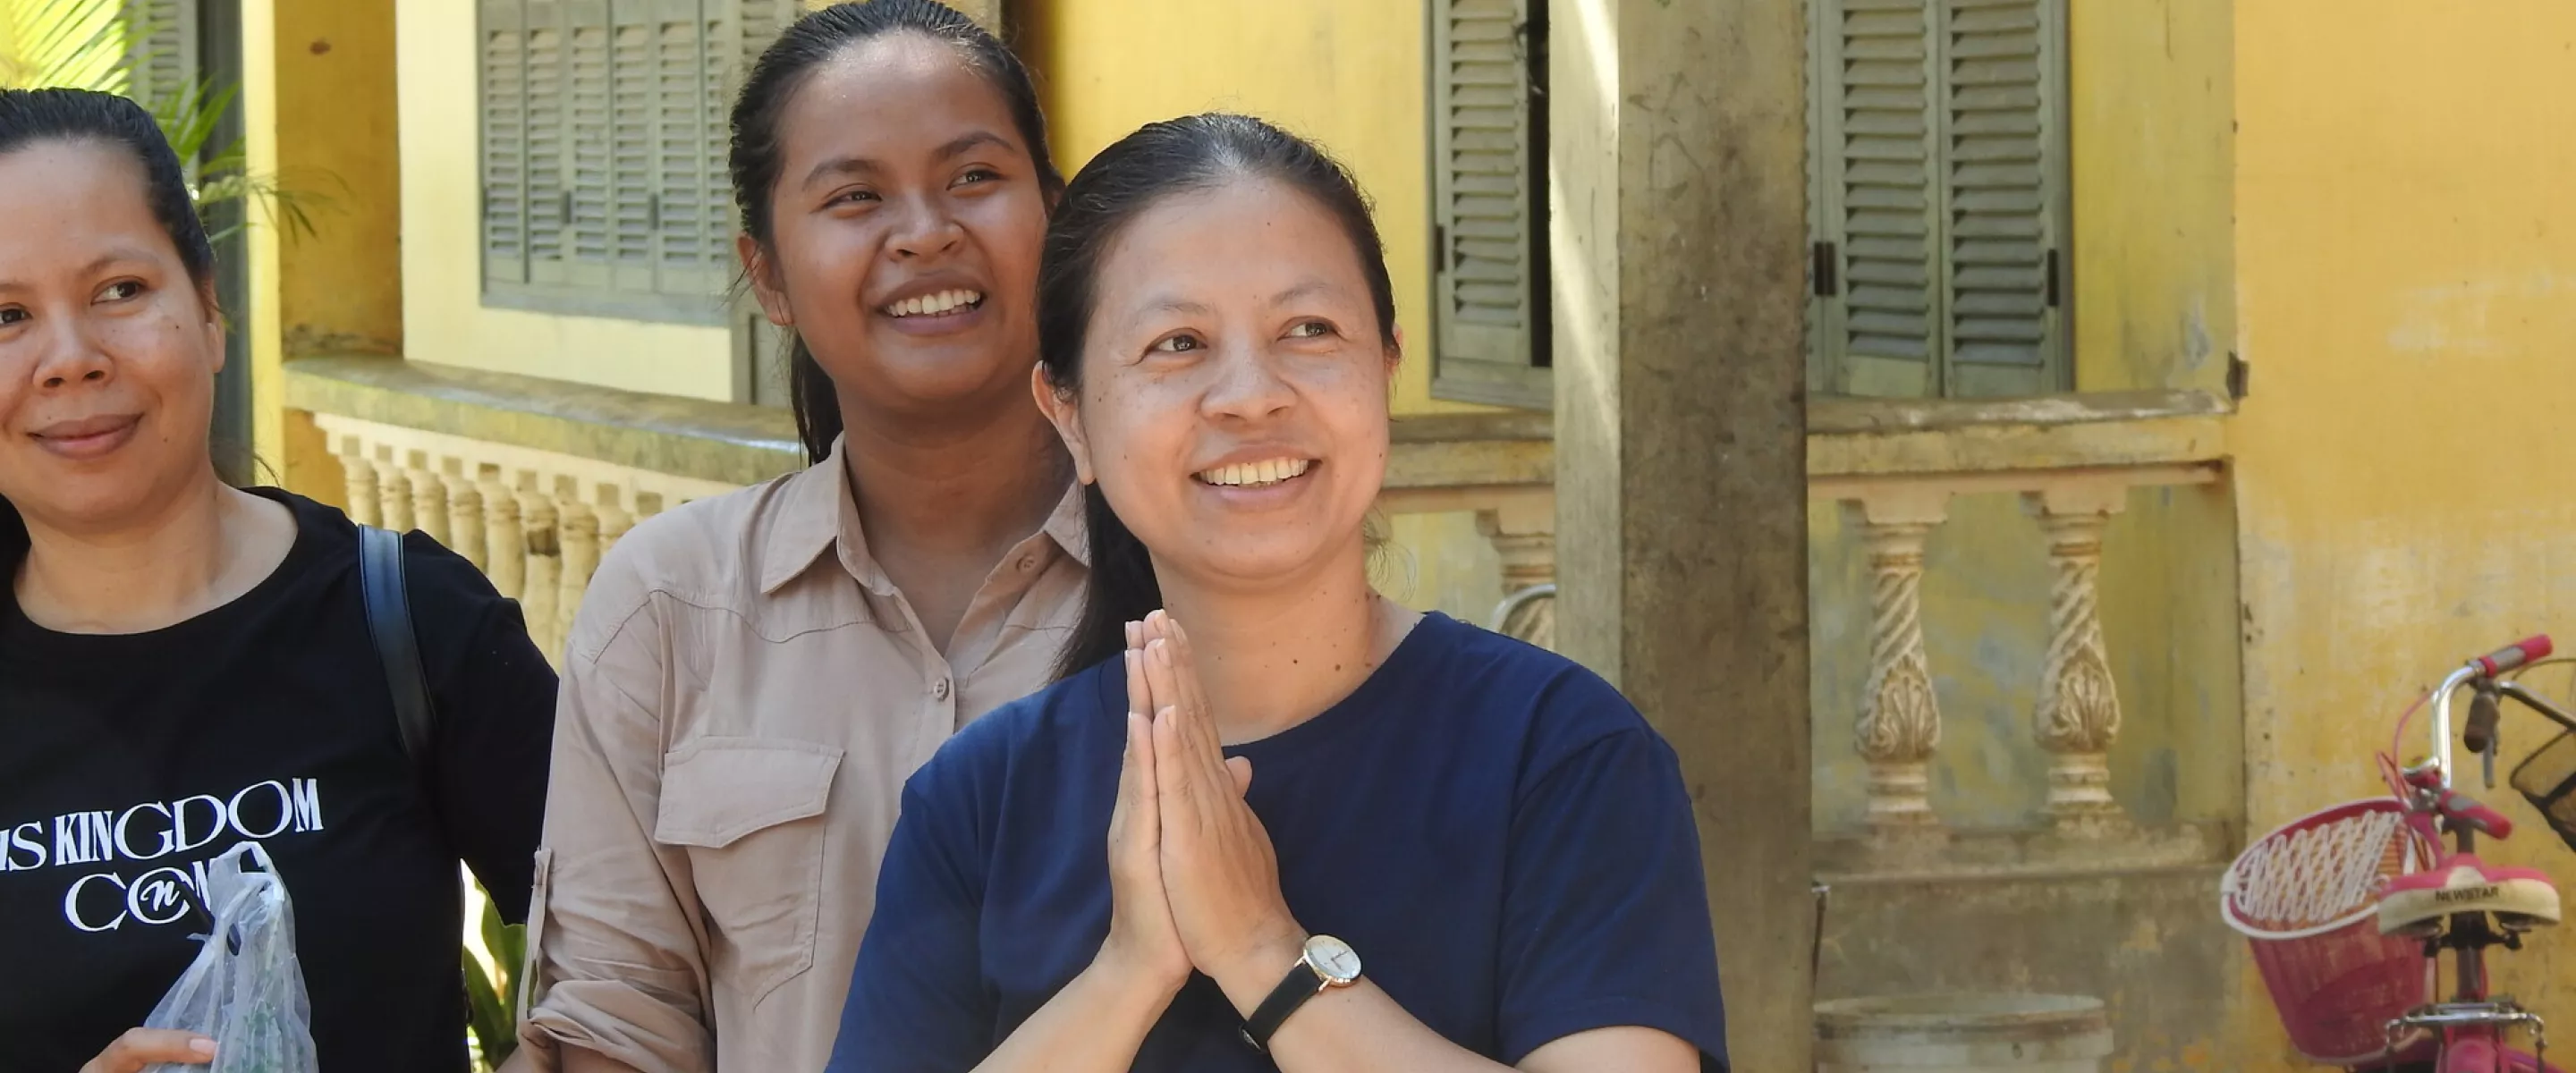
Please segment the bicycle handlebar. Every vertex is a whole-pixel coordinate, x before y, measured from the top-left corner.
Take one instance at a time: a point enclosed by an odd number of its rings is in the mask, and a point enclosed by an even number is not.
[[[2553,640],[2546,633],[2532,636],[2473,660],[2472,665],[2478,667],[2487,677],[2509,672],[2550,656],[2554,650]]]
[[[2442,790],[2451,787],[2453,778],[2450,707],[2453,694],[2471,681],[2488,680],[2548,657],[2555,649],[2550,636],[2539,633],[2475,659],[2453,672],[2436,688],[2433,698],[2433,758]],[[2495,717],[2491,713],[2494,700],[2492,687],[2480,689],[2480,701],[2489,708],[2486,713],[2473,708],[2469,730],[2480,735],[2481,740],[2469,742],[2473,748],[2482,749],[2492,739]]]
[[[2496,692],[2480,686],[2474,694],[2462,733],[2463,743],[2473,752],[2485,754],[2494,743],[2501,714]]]

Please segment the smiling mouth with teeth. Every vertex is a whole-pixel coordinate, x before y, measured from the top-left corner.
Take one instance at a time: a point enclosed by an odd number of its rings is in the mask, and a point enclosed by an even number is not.
[[[1195,474],[1195,479],[1205,484],[1222,487],[1259,487],[1277,484],[1304,474],[1315,464],[1312,460],[1284,458],[1221,466]]]
[[[985,297],[983,293],[969,290],[954,289],[895,302],[882,307],[881,312],[891,317],[901,318],[944,315],[979,307]]]

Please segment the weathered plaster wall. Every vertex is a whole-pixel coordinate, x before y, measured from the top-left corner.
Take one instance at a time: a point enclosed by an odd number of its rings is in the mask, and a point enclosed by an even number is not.
[[[2576,119],[2576,8],[2553,0],[2512,0],[2465,10],[2392,0],[2263,0],[2236,4],[2238,341],[2253,387],[2231,434],[2239,458],[2249,809],[2256,830],[2375,787],[2370,759],[2414,691],[2467,655],[2533,630],[2576,631],[2576,506],[2561,489],[2576,454],[2565,433],[2576,406],[2576,224],[2576,143],[2562,136]],[[2495,981],[2561,1023],[2576,1015],[2576,959],[2563,936],[2547,935],[2498,966]],[[2529,828],[2495,855],[2576,879],[2576,863],[2508,790],[2487,797]],[[2517,755],[2539,743],[2538,727],[2516,721],[2505,739]],[[2257,1053],[2279,1054],[2266,1026]],[[2290,1069],[2270,1058],[2242,1068]]]
[[[2172,387],[2222,391],[2234,330],[2231,0],[2121,0],[2069,5],[2074,243],[2071,255],[2078,387],[2087,392]],[[2100,602],[2126,722],[2113,756],[2113,794],[2142,821],[2225,820],[2242,816],[2241,740],[2234,644],[2233,523],[2224,491],[2138,491],[2106,535]],[[1946,732],[1933,767],[1935,808],[1960,827],[1998,827],[2032,822],[2045,795],[2046,756],[2033,741],[2031,721],[2048,635],[2049,568],[2038,526],[2010,496],[1961,499],[1927,546],[1923,622]],[[1863,818],[1865,765],[1853,750],[1852,729],[1868,667],[1869,578],[1864,549],[1835,506],[1819,503],[1810,511],[1814,740],[1818,830],[1851,830]]]

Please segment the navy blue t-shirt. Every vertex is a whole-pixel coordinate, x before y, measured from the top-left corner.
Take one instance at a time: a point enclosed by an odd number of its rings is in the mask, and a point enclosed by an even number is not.
[[[1674,753],[1615,689],[1564,657],[1433,614],[1351,696],[1306,723],[1226,751],[1253,761],[1249,802],[1275,843],[1286,902],[1303,927],[1347,940],[1364,960],[1364,974],[1418,1020],[1466,1049],[1511,1065],[1545,1043],[1592,1028],[1646,1025],[1699,1046],[1705,1069],[1724,1070],[1723,1016],[1714,944],[1692,811]],[[1114,659],[976,720],[908,781],[830,1069],[835,1073],[966,1073],[1090,963],[1107,933],[1111,910],[1105,838],[1125,746],[1125,680]],[[1277,1069],[1240,1037],[1241,1019],[1211,979],[1194,976],[1146,1039],[1132,1068],[1140,1073],[1220,1073]]]

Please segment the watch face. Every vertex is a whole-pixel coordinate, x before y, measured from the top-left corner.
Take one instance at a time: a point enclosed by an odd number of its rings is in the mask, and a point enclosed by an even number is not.
[[[1308,962],[1321,974],[1334,983],[1349,983],[1357,980],[1361,973],[1361,960],[1350,946],[1338,939],[1327,935],[1316,935],[1306,943],[1305,952]]]

